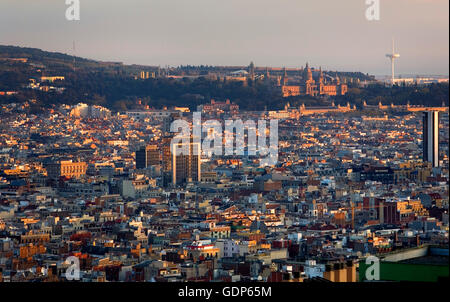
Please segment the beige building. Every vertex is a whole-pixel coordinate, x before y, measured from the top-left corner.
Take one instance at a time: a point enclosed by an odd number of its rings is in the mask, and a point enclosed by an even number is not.
[[[61,161],[54,163],[49,164],[46,168],[48,177],[52,179],[57,179],[62,176],[70,178],[79,178],[85,175],[88,166],[86,162],[74,162],[71,160],[67,161]]]

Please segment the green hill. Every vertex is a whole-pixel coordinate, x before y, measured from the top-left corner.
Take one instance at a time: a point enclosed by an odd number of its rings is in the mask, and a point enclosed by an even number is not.
[[[139,98],[143,104],[156,108],[167,106],[185,106],[195,110],[197,105],[208,102],[212,98],[220,100],[229,99],[245,110],[262,110],[265,106],[269,110],[282,109],[287,102],[298,106],[303,103],[307,106],[328,104],[330,100],[306,96],[292,97],[284,100],[276,87],[266,85],[264,81],[248,82],[227,81],[202,76],[222,70],[225,67],[203,66],[182,66],[171,70],[171,75],[201,74],[201,77],[175,79],[162,77],[142,80],[134,78],[142,71],[156,72],[159,68],[155,66],[127,65],[114,62],[104,62],[75,57],[67,54],[43,51],[39,49],[0,45],[0,91],[17,91],[18,93],[12,96],[0,95],[0,103],[23,102],[32,99],[36,100],[35,109],[61,104],[72,104],[80,102],[102,105],[114,110],[124,110],[134,108]],[[367,88],[356,88],[350,83],[349,93],[345,96],[334,98],[336,103],[343,104],[349,103],[360,105],[364,100],[371,104],[380,101],[397,104],[409,101],[414,105],[422,104],[439,106],[443,102],[448,104],[448,84],[435,84],[425,87],[394,87],[374,86]],[[42,76],[64,76],[66,80],[52,83],[53,87],[65,89],[45,91],[29,88],[30,78],[39,81]],[[365,75],[361,73],[350,73],[340,72],[336,74],[348,78],[358,78]]]

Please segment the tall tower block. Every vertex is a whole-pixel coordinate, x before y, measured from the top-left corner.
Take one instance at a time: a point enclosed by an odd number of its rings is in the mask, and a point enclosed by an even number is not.
[[[423,162],[431,162],[433,167],[439,167],[439,111],[428,111],[423,113]]]

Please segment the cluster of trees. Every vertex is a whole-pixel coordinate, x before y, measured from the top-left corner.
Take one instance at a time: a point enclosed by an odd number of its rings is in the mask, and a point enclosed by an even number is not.
[[[213,99],[222,100],[229,99],[240,106],[244,110],[277,110],[283,108],[287,102],[294,106],[329,105],[332,100],[328,99],[309,97],[300,97],[282,98],[277,88],[268,86],[261,82],[246,82],[215,80],[202,77],[194,79],[176,79],[164,78],[139,80],[116,73],[90,72],[69,73],[64,82],[54,83],[53,86],[61,86],[66,88],[64,92],[44,92],[28,89],[21,89],[19,94],[7,97],[0,97],[0,102],[20,102],[30,99],[38,100],[38,106],[46,107],[55,104],[71,104],[82,102],[104,106],[116,111],[131,109],[136,106],[138,98],[143,103],[154,108],[177,106],[190,107],[192,111],[200,104],[206,103]],[[365,100],[367,104],[376,105],[380,101],[384,104],[404,104],[434,106],[439,106],[443,103],[448,104],[448,84],[432,84],[426,86],[386,87],[382,85],[373,85],[366,88],[350,88],[347,95],[335,97],[335,102],[339,104],[351,103],[361,107]],[[11,88],[18,88],[19,83],[27,81],[26,77],[18,73],[9,72],[0,74],[0,83]]]
[[[27,75],[21,72],[17,71],[11,71],[7,70],[9,71],[0,71],[0,91],[15,91],[20,89],[24,85],[28,82],[28,78]]]
[[[0,96],[0,102],[21,102],[31,99],[38,100],[33,106],[35,110],[57,104],[73,104],[82,102],[104,106],[116,111],[123,111],[135,107],[139,98],[145,104],[155,108],[174,106],[190,107],[192,111],[200,104],[208,103],[211,99],[223,100],[228,99],[237,104],[244,110],[273,110],[282,109],[288,101],[293,106],[329,105],[332,100],[305,96],[300,97],[282,98],[279,89],[267,85],[262,81],[250,82],[228,81],[207,77],[175,79],[165,78],[135,80],[133,76],[140,70],[140,66],[126,66],[119,63],[107,63],[94,61],[58,53],[51,53],[36,49],[7,46],[0,46],[0,91],[21,91],[15,96]],[[425,86],[401,86],[387,87],[380,84],[364,88],[350,87],[348,95],[335,97],[334,101],[339,104],[351,103],[361,107],[364,101],[370,104],[376,104],[380,101],[384,104],[403,104],[439,106],[443,103],[448,104],[448,84],[433,84]],[[36,78],[43,75],[65,75],[66,81],[53,83],[52,85],[66,88],[63,92],[45,92],[25,88],[28,84],[30,78]],[[217,68],[210,66],[188,66],[178,67],[184,73],[198,72],[207,74]],[[337,73],[340,77],[344,76],[363,80],[372,78],[361,73]],[[18,58],[28,58],[34,64],[24,64],[4,59],[13,57]],[[73,70],[73,59],[76,59],[76,71]]]
[[[184,106],[193,109],[213,98],[220,100],[229,99],[238,104],[244,109],[251,110],[261,110],[266,106],[270,108],[280,108],[284,105],[278,92],[261,83],[213,80],[202,77],[194,79],[185,78],[180,80],[165,78],[139,80],[114,74],[107,75],[100,73],[88,73],[83,75],[79,74],[69,76],[63,84],[66,89],[66,93],[76,93],[78,97],[87,101],[95,96],[103,97],[101,104],[119,110],[132,107],[138,99],[145,100],[145,103],[152,107],[159,108],[166,106]]]
[[[384,105],[388,105],[392,103],[396,105],[406,105],[408,102],[412,105],[435,106],[440,106],[444,103],[447,107],[449,103],[449,83],[434,83],[429,85],[395,86],[391,87],[380,84],[375,85],[371,85],[366,88],[350,88],[347,95],[338,97],[337,100],[347,101],[361,107],[365,100],[368,105],[376,105],[381,101]]]

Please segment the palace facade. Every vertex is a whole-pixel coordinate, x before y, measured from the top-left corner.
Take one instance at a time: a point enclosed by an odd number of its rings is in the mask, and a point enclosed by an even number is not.
[[[307,62],[305,69],[303,69],[297,82],[290,81],[287,75],[286,69],[285,68],[283,76],[278,78],[278,87],[280,87],[283,97],[297,96],[301,95],[318,96],[328,96],[345,95],[348,90],[348,85],[341,83],[339,77],[337,76],[333,78],[328,75],[326,80],[321,67],[316,78],[313,77],[313,73]]]

